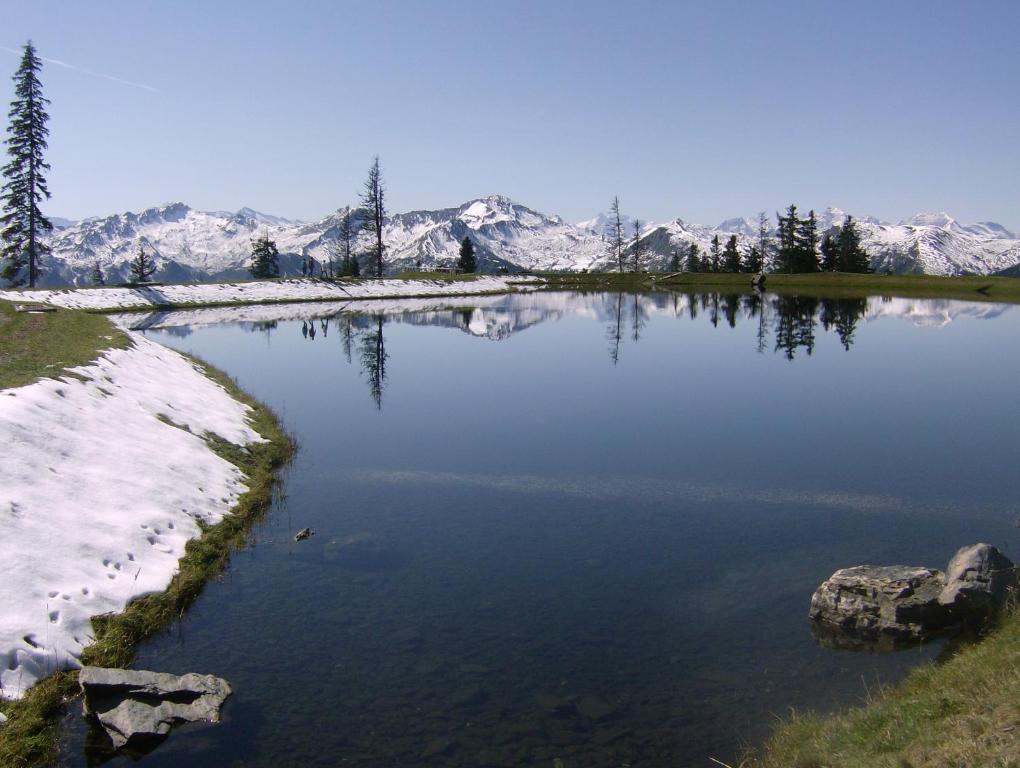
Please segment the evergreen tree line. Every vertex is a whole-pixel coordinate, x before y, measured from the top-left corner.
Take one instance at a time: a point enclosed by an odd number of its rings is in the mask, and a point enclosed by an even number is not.
[[[827,271],[859,273],[870,272],[870,257],[861,244],[860,234],[852,217],[848,216],[842,225],[838,227],[835,234],[826,233],[819,244],[817,221],[813,210],[804,218],[798,217],[796,205],[790,204],[785,216],[778,214],[776,255],[774,268],[775,272],[800,273]]]

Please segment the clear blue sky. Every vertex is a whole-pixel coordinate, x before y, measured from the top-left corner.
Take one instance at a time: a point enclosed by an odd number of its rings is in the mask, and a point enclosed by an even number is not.
[[[495,192],[574,221],[604,210],[615,193],[626,213],[660,221],[679,216],[704,224],[797,202],[802,208],[834,206],[895,221],[923,210],[947,210],[962,221],[993,220],[1020,229],[1020,1],[742,2],[486,2],[145,2],[2,2],[0,46],[18,48],[31,37],[41,55],[73,66],[45,63],[42,78],[51,106],[51,213],[74,218],[125,211],[179,199],[201,209],[253,208],[311,220],[355,199],[373,155],[380,155],[392,211],[446,206]],[[18,57],[0,50],[0,65],[13,74]],[[12,84],[2,75],[0,102],[10,101]]]

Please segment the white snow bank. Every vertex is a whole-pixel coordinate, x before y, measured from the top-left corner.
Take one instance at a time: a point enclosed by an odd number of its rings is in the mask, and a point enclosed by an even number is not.
[[[189,304],[252,303],[272,301],[335,301],[422,296],[472,295],[510,292],[523,285],[535,284],[536,280],[524,281],[520,278],[482,276],[470,281],[416,280],[383,279],[354,282],[328,282],[315,279],[296,279],[235,283],[187,284],[132,288],[77,288],[23,291],[0,291],[0,299],[46,303],[62,307],[95,310],[142,308]]]
[[[263,440],[247,423],[248,406],[238,402],[182,355],[131,333],[131,348],[107,351],[96,362],[72,370],[82,378],[46,379],[24,387],[0,391],[0,444],[3,450],[0,498],[0,696],[15,699],[40,678],[61,668],[77,668],[81,650],[91,642],[91,616],[122,610],[133,597],[164,590],[176,572],[187,541],[201,534],[197,521],[216,524],[246,489],[243,473],[215,454],[199,436],[209,431],[240,446]],[[191,430],[193,434],[160,421],[159,414]]]

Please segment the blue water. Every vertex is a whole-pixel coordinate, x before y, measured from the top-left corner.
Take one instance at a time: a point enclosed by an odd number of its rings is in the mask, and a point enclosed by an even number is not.
[[[149,336],[218,365],[276,411],[300,448],[282,483],[284,495],[222,580],[211,584],[180,624],[139,651],[136,668],[220,674],[235,686],[221,725],[182,728],[143,762],[162,765],[554,766],[710,766],[709,757],[735,763],[743,746],[763,740],[776,714],[851,705],[941,652],[936,644],[884,655],[831,650],[815,643],[806,615],[812,589],[839,567],[860,563],[944,565],[959,546],[985,540],[1016,556],[1020,416],[1015,404],[1020,311],[1002,306],[915,301],[827,302],[764,298],[715,296],[543,294],[460,301],[453,310],[355,314],[307,306],[266,308],[264,322],[233,322],[229,311],[145,319]],[[62,765],[84,765],[83,728],[75,717],[65,729]],[[298,544],[292,534],[307,525],[317,534]]]

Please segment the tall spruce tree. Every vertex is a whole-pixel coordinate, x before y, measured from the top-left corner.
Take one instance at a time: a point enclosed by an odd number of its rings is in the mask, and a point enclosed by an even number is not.
[[[777,236],[776,271],[790,273],[797,271],[799,256],[799,240],[797,234],[800,227],[800,220],[797,214],[797,207],[792,203],[788,208],[786,217],[777,213]]]
[[[796,227],[797,255],[795,271],[803,273],[816,272],[820,271],[818,248],[817,219],[812,209],[806,218],[799,221]]]
[[[15,83],[15,98],[11,103],[6,143],[9,160],[2,170],[4,181],[0,195],[4,209],[0,219],[0,235],[3,245],[0,255],[3,265],[0,275],[12,285],[19,286],[26,282],[33,288],[41,272],[40,258],[51,250],[40,239],[43,234],[52,230],[52,225],[39,209],[39,202],[51,197],[44,174],[50,167],[43,159],[43,150],[47,148],[48,131],[46,105],[50,103],[42,94],[42,87],[38,78],[41,62],[30,40],[25,44],[20,65],[13,78]]]
[[[701,259],[699,253],[699,247],[697,243],[691,242],[689,245],[687,259],[687,271],[694,273],[701,271]]]
[[[716,273],[721,270],[721,249],[718,234],[713,236],[711,244],[709,267],[709,271]]]
[[[458,268],[461,272],[468,273],[473,273],[477,271],[477,267],[475,255],[475,247],[469,237],[465,236],[461,243],[458,262]]]
[[[148,282],[157,269],[153,258],[147,254],[143,245],[139,242],[135,256],[130,263],[130,271],[131,281],[135,283],[143,283]]]
[[[337,249],[340,262],[340,275],[345,276],[352,276],[355,272],[355,268],[352,264],[353,254],[354,232],[350,206],[345,206],[339,216],[337,227]]]
[[[90,277],[91,284],[96,287],[103,286],[105,285],[105,277],[98,259],[94,262]]]
[[[614,196],[610,209],[610,215],[608,225],[608,254],[611,260],[616,260],[620,274],[624,272],[624,230],[619,205],[618,197]]]
[[[249,270],[255,279],[263,279],[276,278],[280,276],[277,244],[269,238],[268,233],[252,241],[251,263]]]
[[[670,272],[678,272],[681,270],[680,257],[678,251],[674,249],[671,256],[670,260],[668,264],[668,268]]]
[[[763,273],[768,267],[772,250],[772,240],[768,214],[764,211],[760,211],[758,217],[758,241],[757,243],[760,261],[758,268],[750,271]]]
[[[749,250],[747,257],[743,265],[743,271],[752,274],[756,274],[763,271],[763,262],[760,250],[758,245],[752,245]]]
[[[641,223],[639,219],[635,219],[633,223],[632,248],[632,254],[631,254],[633,270],[635,273],[643,271],[644,266],[644,245],[641,241]]]
[[[860,273],[866,273],[871,271],[870,264],[870,258],[867,252],[861,245],[859,232],[851,216],[848,216],[839,233],[836,245],[838,269],[843,272]]]
[[[731,235],[727,242],[723,252],[723,268],[725,272],[736,273],[740,272],[742,267],[740,255],[737,246],[737,239],[736,235]]]
[[[376,276],[380,278],[383,274],[383,257],[384,249],[382,233],[386,215],[385,200],[385,190],[382,180],[378,155],[369,170],[369,176],[365,183],[361,203],[366,212],[367,222],[371,229],[373,240],[369,255],[374,262]]]
[[[820,244],[821,260],[821,270],[827,272],[833,272],[838,270],[838,257],[837,238],[833,238],[828,231],[823,236]]]

